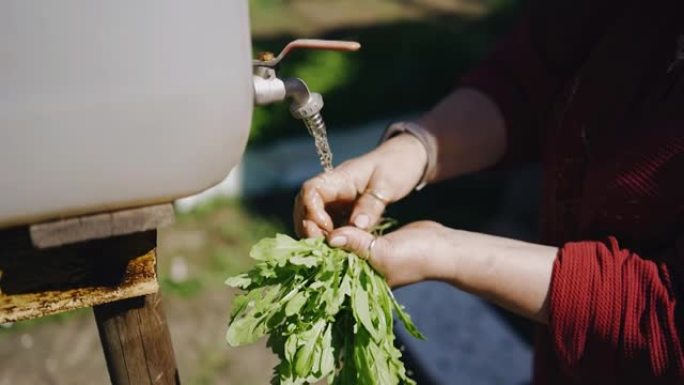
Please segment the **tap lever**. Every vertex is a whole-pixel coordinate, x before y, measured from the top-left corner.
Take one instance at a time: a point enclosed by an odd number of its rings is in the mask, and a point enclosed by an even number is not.
[[[253,66],[266,67],[272,68],[276,66],[292,51],[298,49],[312,49],[323,50],[344,51],[348,52],[357,51],[361,47],[360,43],[352,41],[326,40],[322,39],[297,39],[287,44],[275,59],[272,54],[264,53],[260,54],[259,60],[253,60]]]

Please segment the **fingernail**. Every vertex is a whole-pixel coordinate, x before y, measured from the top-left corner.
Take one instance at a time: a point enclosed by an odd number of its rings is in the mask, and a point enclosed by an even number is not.
[[[344,236],[338,236],[340,235],[333,237],[329,242],[330,246],[336,247],[340,247],[345,245],[347,242],[347,238]]]
[[[366,229],[369,225],[370,223],[370,219],[367,215],[363,214],[359,214],[354,220],[354,225],[358,228],[362,229]]]

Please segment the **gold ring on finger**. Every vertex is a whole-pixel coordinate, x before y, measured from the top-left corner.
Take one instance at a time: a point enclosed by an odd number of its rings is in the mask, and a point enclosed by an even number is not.
[[[366,190],[366,194],[367,194],[379,201],[385,206],[389,204],[390,200],[379,193],[371,189],[367,189],[369,190]]]
[[[372,257],[372,251],[375,244],[378,238],[376,237],[374,237],[371,241],[368,246],[364,257],[361,258],[365,260],[367,261],[370,261]]]

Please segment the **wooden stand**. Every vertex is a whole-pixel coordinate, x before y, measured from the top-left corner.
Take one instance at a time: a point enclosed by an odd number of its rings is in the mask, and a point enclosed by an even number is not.
[[[152,294],[141,297],[137,297],[106,304],[95,306],[94,312],[102,345],[104,352],[111,381],[115,385],[176,385],[180,384],[170,336],[162,308],[160,294]]]
[[[66,224],[60,221],[54,225],[47,224],[38,229],[20,228],[0,231],[0,319],[0,323],[13,322],[85,307],[94,307],[94,313],[112,385],[176,385],[180,383],[169,332],[161,304],[156,273],[156,229],[150,230],[159,219],[148,220],[150,209],[146,208],[133,213],[129,210],[126,215],[105,220],[115,225],[123,223],[128,226],[125,231],[99,226],[97,232],[81,223],[91,223],[88,218]],[[83,233],[97,233],[97,237],[84,238]],[[46,249],[35,246],[50,244]],[[168,222],[168,215],[163,219]]]

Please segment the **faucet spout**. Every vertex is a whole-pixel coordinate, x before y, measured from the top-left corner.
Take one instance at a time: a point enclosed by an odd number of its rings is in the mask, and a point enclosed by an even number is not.
[[[298,105],[303,105],[307,103],[311,95],[309,88],[303,80],[299,78],[289,78],[284,80],[285,91],[287,96],[291,97],[294,103]]]
[[[304,81],[298,78],[290,78],[283,81],[285,87],[285,91],[286,96],[291,98],[292,102],[290,106],[290,111],[294,118],[304,120],[312,117],[320,112],[324,105],[322,96],[318,93],[311,93]]]
[[[292,99],[292,103],[290,106],[290,111],[294,118],[302,120],[309,133],[314,139],[317,151],[323,168],[326,172],[332,170],[332,156],[327,139],[327,131],[325,123],[320,112],[324,105],[322,97],[319,93],[312,93],[303,80],[296,78],[284,79],[286,95]]]
[[[312,92],[302,79],[297,78],[279,79],[276,72],[278,65],[289,52],[295,49],[322,49],[344,51],[357,51],[361,45],[355,42],[312,40],[296,40],[286,46],[278,56],[268,52],[260,54],[258,59],[253,61],[254,104],[263,106],[289,99],[291,100],[290,111],[294,118],[302,121],[310,134],[314,139],[317,151],[324,170],[328,171],[332,170],[332,155],[327,138],[326,126],[322,116],[321,111],[324,105],[322,96],[318,93]]]

